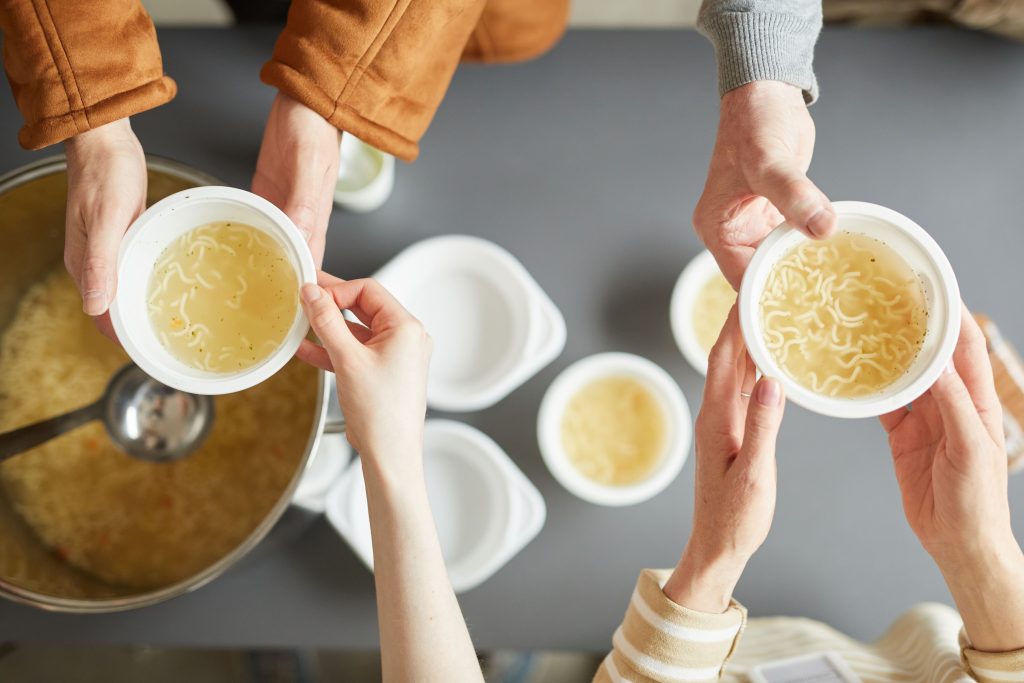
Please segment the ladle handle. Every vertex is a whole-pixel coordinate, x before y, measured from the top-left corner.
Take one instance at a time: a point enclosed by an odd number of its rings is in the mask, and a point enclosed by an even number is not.
[[[102,400],[97,402],[58,416],[0,434],[0,462],[8,459],[82,425],[101,417],[102,413]]]

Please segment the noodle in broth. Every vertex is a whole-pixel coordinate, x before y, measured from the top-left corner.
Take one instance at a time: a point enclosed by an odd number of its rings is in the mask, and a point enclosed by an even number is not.
[[[860,234],[842,233],[825,241],[803,241],[776,264],[769,275],[760,302],[763,328],[768,348],[782,369],[801,385],[826,396],[850,398],[870,395],[886,388],[905,375],[917,357],[926,335],[927,311],[922,286],[912,269],[892,248],[877,240]]]

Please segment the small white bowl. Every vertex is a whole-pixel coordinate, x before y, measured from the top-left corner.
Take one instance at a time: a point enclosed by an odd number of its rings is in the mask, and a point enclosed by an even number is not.
[[[502,247],[481,238],[459,235],[449,235],[426,239],[403,250],[374,276],[422,323],[435,341],[427,389],[429,407],[447,411],[473,411],[491,407],[561,354],[566,338],[566,323],[556,306],[519,261]]]
[[[681,470],[689,453],[692,437],[691,415],[686,399],[678,385],[666,371],[651,361],[632,354],[612,352],[593,355],[577,361],[564,370],[549,387],[541,403],[538,420],[538,439],[542,456],[555,479],[574,495],[592,503],[609,506],[626,506],[648,500],[664,490],[676,477]],[[634,484],[619,486],[601,484],[585,476],[569,460],[562,443],[561,425],[568,403],[579,390],[594,380],[622,375],[636,380],[649,390],[663,410],[666,438],[663,452],[657,465],[648,478]]]
[[[334,195],[335,204],[350,211],[358,213],[366,213],[376,210],[385,203],[393,191],[395,174],[395,157],[376,149],[348,133],[344,133],[340,145],[339,168]]]
[[[699,296],[704,287],[713,277],[722,275],[718,265],[710,251],[704,250],[689,262],[679,277],[673,290],[670,306],[670,322],[674,338],[683,355],[693,368],[703,375],[707,374],[708,353],[700,344],[693,325],[694,310]]]
[[[497,444],[485,434],[468,425],[451,420],[431,419],[426,421],[424,435],[424,468],[430,505],[452,587],[458,593],[472,589],[494,574],[538,534],[546,518],[546,508],[539,492]],[[361,464],[355,461],[327,495],[326,512],[329,521],[371,571],[374,565],[365,487]]]
[[[298,300],[294,321],[283,342],[271,355],[260,363],[236,373],[215,373],[197,369],[178,360],[163,346],[151,324],[146,299],[153,267],[166,247],[183,234],[202,225],[219,221],[237,221],[261,230],[281,246],[295,271],[299,287],[304,283],[316,283],[316,270],[308,246],[296,227],[284,213],[262,197],[236,188],[211,186],[185,190],[169,196],[148,208],[130,227],[121,243],[118,260],[118,278],[117,291],[110,309],[112,324],[119,340],[132,360],[151,376],[164,384],[189,393],[214,395],[236,392],[252,387],[273,375],[292,358],[310,327]]]
[[[959,336],[961,316],[961,303],[957,281],[950,263],[934,239],[922,228],[910,219],[888,208],[864,202],[842,201],[833,203],[838,219],[838,230],[865,235],[884,242],[905,260],[921,281],[928,310],[926,335],[916,360],[902,378],[877,394],[855,398],[828,397],[817,393],[793,380],[776,362],[765,341],[759,300],[774,264],[808,237],[785,222],[768,235],[758,247],[744,274],[739,297],[739,316],[744,339],[753,361],[762,373],[777,379],[782,383],[788,399],[805,408],[824,415],[845,418],[861,418],[878,416],[909,404],[926,392],[937,379],[951,358]]]

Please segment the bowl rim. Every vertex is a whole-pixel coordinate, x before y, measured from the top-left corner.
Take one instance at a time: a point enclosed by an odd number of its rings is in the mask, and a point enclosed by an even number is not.
[[[684,394],[678,384],[663,368],[647,358],[626,352],[603,352],[579,359],[563,370],[547,389],[540,405],[537,424],[538,442],[543,460],[554,478],[571,493],[588,502],[608,506],[623,506],[637,504],[648,500],[660,493],[676,479],[689,455],[693,432],[690,409]],[[667,439],[661,459],[655,470],[644,480],[624,486],[613,486],[598,483],[586,477],[569,462],[561,441],[561,417],[570,398],[583,386],[592,380],[622,373],[638,380],[655,395],[665,412]]]
[[[525,315],[525,328],[501,370],[485,377],[486,383],[478,377],[472,382],[446,383],[431,375],[427,387],[427,404],[434,409],[452,412],[470,412],[485,409],[497,404],[556,358],[564,348],[567,336],[565,319],[553,301],[523,264],[507,249],[485,238],[461,234],[445,234],[426,238],[408,246],[393,257],[374,274],[374,278],[402,299],[402,288],[405,282],[415,277],[408,273],[417,269],[426,269],[432,276],[469,267],[474,273],[501,285],[500,290],[507,304],[521,310]],[[469,255],[477,256],[479,261],[468,262]],[[480,267],[485,258],[490,269]],[[435,359],[439,352],[435,347]]]
[[[681,273],[674,286],[670,303],[670,324],[675,341],[681,353],[691,366],[702,375],[707,376],[708,353],[703,350],[697,339],[693,324],[693,314],[697,299],[706,284],[716,275],[720,275],[721,271],[712,253],[705,248],[690,260]]]
[[[263,214],[274,227],[277,236],[292,248],[285,251],[302,284],[316,283],[316,269],[308,246],[295,224],[277,207],[267,200],[248,191],[226,186],[205,186],[179,191],[155,203],[136,219],[129,228],[120,246],[117,269],[118,288],[110,307],[111,322],[118,339],[131,359],[148,374],[159,381],[176,389],[195,394],[219,395],[241,391],[255,386],[279,371],[295,354],[310,328],[302,308],[298,307],[296,318],[286,337],[274,352],[260,363],[241,372],[201,378],[187,375],[164,363],[156,361],[139,341],[141,328],[150,324],[147,316],[129,315],[121,295],[126,282],[125,271],[133,250],[146,230],[159,221],[168,219],[175,211],[185,205],[203,202],[219,201],[239,204]]]
[[[738,298],[740,326],[747,349],[759,371],[778,380],[783,385],[787,399],[804,408],[826,416],[855,419],[879,416],[910,404],[932,386],[952,357],[959,335],[961,319],[961,304],[958,284],[950,262],[936,241],[918,224],[906,216],[886,207],[862,201],[837,201],[832,203],[838,216],[861,216],[880,221],[888,227],[913,241],[927,258],[938,278],[936,286],[942,293],[946,303],[945,323],[939,330],[940,338],[930,361],[919,369],[916,378],[898,391],[879,394],[855,400],[823,396],[798,383],[782,370],[767,347],[760,329],[760,291],[755,291],[756,282],[762,282],[784,248],[788,249],[792,246],[786,242],[796,233],[808,239],[803,233],[787,223],[780,224],[759,244],[744,274]]]

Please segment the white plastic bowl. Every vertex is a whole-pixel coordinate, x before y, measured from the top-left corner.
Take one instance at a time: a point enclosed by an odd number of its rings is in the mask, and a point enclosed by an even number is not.
[[[308,331],[308,322],[297,299],[295,318],[282,344],[267,358],[260,363],[236,373],[215,373],[197,369],[178,360],[163,346],[151,324],[146,299],[152,270],[161,253],[176,239],[193,228],[216,221],[236,221],[257,228],[275,240],[283,249],[295,271],[299,285],[316,282],[316,271],[308,246],[291,220],[273,204],[254,194],[236,188],[211,186],[185,190],[169,196],[150,207],[131,225],[120,245],[117,292],[110,309],[112,324],[119,340],[132,360],[151,376],[164,384],[189,393],[214,395],[236,392],[252,387],[273,375],[291,359]]]
[[[691,416],[687,402],[680,388],[667,372],[650,360],[632,354],[612,352],[590,356],[573,363],[558,376],[548,389],[541,403],[538,420],[538,439],[542,457],[555,479],[574,495],[592,503],[609,506],[622,506],[634,504],[650,499],[665,489],[681,471],[689,452],[692,439]],[[601,484],[585,476],[569,460],[562,443],[561,425],[568,403],[577,392],[592,381],[612,376],[625,376],[636,380],[649,390],[662,409],[665,422],[665,444],[658,463],[648,478],[634,484],[619,486]]]
[[[688,263],[674,286],[670,306],[670,321],[673,334],[678,347],[691,366],[703,375],[707,374],[708,353],[699,342],[693,324],[694,311],[698,296],[706,285],[712,278],[722,273],[710,251],[704,250]]]
[[[845,418],[861,418],[881,415],[911,403],[931,387],[951,358],[958,339],[961,319],[961,303],[957,281],[948,259],[931,236],[911,219],[885,207],[863,202],[843,201],[833,203],[838,216],[838,230],[869,236],[884,242],[901,256],[921,279],[929,315],[924,342],[916,360],[901,379],[877,394],[856,398],[829,397],[816,393],[795,381],[781,369],[766,345],[760,311],[760,299],[768,277],[776,262],[807,237],[785,222],[768,235],[757,249],[744,275],[739,296],[739,316],[744,339],[751,357],[761,372],[779,380],[785,388],[787,398],[805,408],[824,415]]]
[[[560,354],[566,341],[566,325],[560,311],[518,260],[498,245],[477,237],[451,235],[426,239],[405,249],[374,276],[425,326],[435,342],[427,389],[427,402],[434,409],[449,411],[477,411],[496,404]]]
[[[426,421],[424,437],[424,466],[429,499],[450,580],[454,590],[461,593],[476,587],[500,569],[540,531],[547,514],[542,496],[496,443],[477,429],[456,421],[432,419]],[[372,572],[373,558],[365,486],[361,464],[355,461],[328,494],[326,513],[329,521]]]
[[[390,196],[393,190],[395,174],[395,157],[363,142],[351,134],[344,133],[340,145],[338,178],[335,185],[334,201],[338,206],[353,212],[366,213],[380,208]]]

